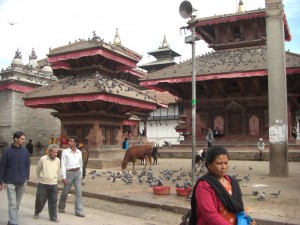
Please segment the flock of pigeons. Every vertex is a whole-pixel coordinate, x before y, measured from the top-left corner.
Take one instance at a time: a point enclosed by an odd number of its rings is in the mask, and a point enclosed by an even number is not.
[[[114,183],[115,182],[121,181],[127,184],[132,184],[136,182],[141,185],[143,184],[147,184],[151,187],[160,186],[165,186],[165,184],[169,186],[173,184],[177,188],[182,188],[187,189],[192,187],[191,181],[192,173],[184,172],[182,168],[177,170],[173,169],[169,169],[161,170],[160,169],[159,174],[155,174],[152,170],[130,171],[114,171],[106,170],[108,171],[97,172],[96,170],[92,170],[89,174],[91,179],[95,179],[97,177],[102,177],[106,176],[106,180]],[[253,190],[251,194],[256,200],[261,201],[265,200],[267,196],[274,197],[278,197],[282,191],[274,192],[267,195],[264,191],[260,193],[256,190]],[[246,187],[249,182],[251,178],[250,174],[243,176],[240,178],[238,174],[234,174],[233,177],[235,177],[239,183],[243,181],[243,187]],[[198,176],[194,179],[196,180],[203,174],[199,173],[195,175]],[[253,168],[249,166],[249,171],[253,171]],[[231,169],[236,170],[236,166]]]
[[[253,196],[255,196],[256,200],[260,201],[264,201],[267,197],[268,195],[264,192],[259,193],[257,190],[253,190],[251,194]],[[245,185],[244,183],[243,187],[246,187],[248,182],[250,181],[250,179],[251,175],[249,174],[245,176],[242,177],[244,178],[238,178],[238,174],[234,174],[233,177],[235,177],[238,182],[245,181]],[[280,195],[281,191],[280,189],[278,192],[273,192],[269,194],[269,196],[274,197],[278,197]],[[253,168],[249,166],[249,171],[253,171]],[[236,166],[235,166],[231,169],[236,170]]]
[[[95,179],[97,177],[101,177],[106,176],[107,181],[115,182],[122,181],[126,184],[132,184],[133,182],[137,182],[142,185],[143,184],[147,184],[151,187],[160,186],[165,186],[165,184],[170,185],[168,184],[172,183],[178,188],[182,188],[187,189],[192,186],[191,182],[191,178],[192,174],[184,172],[182,168],[178,170],[168,169],[159,171],[159,175],[155,174],[152,170],[130,171],[116,171],[118,172],[107,170],[109,171],[97,172],[96,170],[92,170],[89,174],[91,179]]]

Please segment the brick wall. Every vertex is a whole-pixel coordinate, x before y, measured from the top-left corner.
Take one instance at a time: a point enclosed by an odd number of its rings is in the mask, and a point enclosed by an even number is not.
[[[24,102],[22,98],[22,93],[17,92],[9,90],[4,90],[6,91],[0,92],[0,102],[1,106],[0,117],[1,115],[0,124],[8,123],[8,125],[4,127],[3,124],[0,128],[0,135],[5,142],[12,143],[12,136],[14,132],[19,130],[24,132],[26,136],[26,144],[30,138],[33,140],[34,150],[34,155],[39,155],[41,150],[37,148],[37,143],[40,142],[44,145],[48,145],[50,136],[53,133],[55,137],[59,136],[61,127],[60,120],[54,117],[49,113],[55,110],[43,109],[35,109],[24,106]]]

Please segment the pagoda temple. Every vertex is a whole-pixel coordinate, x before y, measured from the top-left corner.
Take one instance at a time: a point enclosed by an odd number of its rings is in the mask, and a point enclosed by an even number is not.
[[[200,36],[214,51],[195,57],[196,89],[196,140],[204,140],[208,128],[214,129],[218,127],[227,140],[255,140],[259,137],[267,137],[269,125],[268,120],[268,85],[266,37],[266,9],[245,11],[241,0],[240,2],[239,11],[235,13],[203,18],[196,18],[193,23],[189,22],[189,27],[195,27],[196,35]],[[187,139],[191,139],[192,126],[191,122],[192,74],[192,60],[188,60],[178,64],[149,74],[141,79],[141,85],[149,88],[168,91],[181,99],[186,109],[186,113],[181,118],[186,122],[177,127],[177,131],[185,134]],[[295,116],[300,107],[300,55],[286,51],[286,62],[289,126],[289,132],[296,123]],[[284,17],[284,25],[285,41],[291,41],[291,35],[285,15]]]
[[[157,49],[147,53],[150,55],[151,55],[156,58],[156,61],[150,62],[145,64],[139,65],[139,69],[140,68],[147,70],[149,74],[150,73],[176,64],[176,63],[174,60],[175,57],[181,56],[181,55],[171,49],[167,41],[166,37],[165,35],[161,46]]]
[[[183,113],[183,109],[181,104],[177,100],[178,98],[166,91],[165,92],[161,92],[153,90],[147,90],[147,93],[160,99],[168,104],[168,108],[160,108],[152,112],[147,121],[143,121],[140,125],[141,133],[147,136],[148,140],[157,144],[161,146],[166,144],[170,145],[179,143],[180,139],[179,135],[174,128],[179,125],[178,124],[179,115]],[[174,60],[176,56],[177,57],[182,56],[171,49],[168,43],[165,34],[162,43],[159,48],[147,53],[153,56],[157,59],[156,60],[145,64],[139,65],[139,68],[146,70],[150,73],[177,64]]]
[[[60,121],[52,116],[50,113],[55,111],[51,109],[36,110],[24,106],[24,102],[22,98],[23,94],[31,91],[39,87],[50,84],[53,82],[57,81],[50,66],[46,60],[38,60],[34,48],[29,56],[29,62],[26,64],[23,63],[21,53],[18,48],[13,59],[11,65],[6,68],[1,70],[0,75],[0,140],[2,144],[2,149],[13,142],[12,136],[14,132],[20,130],[24,132],[27,140],[31,139],[33,140],[34,150],[33,154],[37,156],[42,148],[41,144],[45,145],[48,144],[50,135],[59,135],[60,131]]]
[[[87,40],[80,39],[61,47],[51,49],[48,55],[48,60],[51,64],[54,73],[59,79],[58,81],[25,94],[24,99],[26,106],[34,108],[44,108],[57,110],[52,116],[59,118],[62,124],[62,128],[61,132],[69,136],[75,135],[79,137],[79,141],[87,143],[89,149],[94,153],[93,157],[98,157],[106,148],[114,148],[121,149],[121,143],[126,136],[128,130],[131,130],[133,137],[139,136],[139,119],[146,119],[152,111],[160,107],[166,107],[166,104],[147,94],[143,90],[139,89],[138,81],[145,73],[137,68],[137,63],[142,59],[140,55],[122,45],[120,37],[117,29],[113,43],[107,43],[94,32],[92,38]]]

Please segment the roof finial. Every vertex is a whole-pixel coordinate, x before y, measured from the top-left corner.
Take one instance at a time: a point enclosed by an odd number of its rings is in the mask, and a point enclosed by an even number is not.
[[[121,45],[121,41],[120,36],[118,30],[118,28],[116,28],[116,31],[113,43],[115,45]]]
[[[162,44],[160,48],[169,48],[169,46],[166,39],[166,35],[164,35],[163,43]]]
[[[245,12],[245,10],[244,5],[242,0],[239,0],[238,13]]]
[[[32,48],[32,51],[30,57],[29,55],[29,60],[33,59],[37,59],[37,58],[34,48]]]
[[[14,59],[15,59],[17,58],[22,59],[22,57],[21,53],[17,47],[17,51],[15,53]]]

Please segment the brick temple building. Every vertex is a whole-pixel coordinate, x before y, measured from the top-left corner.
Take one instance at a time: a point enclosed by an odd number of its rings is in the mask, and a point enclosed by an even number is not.
[[[197,57],[195,61],[196,85],[196,140],[204,140],[208,127],[213,129],[218,127],[227,140],[255,140],[259,137],[267,137],[269,125],[268,118],[268,82],[266,46],[266,9],[246,11],[240,6],[237,13],[201,18],[196,18],[193,24],[189,23],[190,27],[194,26],[196,32],[208,45],[213,51]],[[140,84],[145,87],[160,90],[165,90],[182,99],[182,103],[186,109],[186,113],[180,117],[185,123],[180,125],[176,128],[178,132],[183,132],[187,139],[191,139],[192,126],[191,122],[192,74],[192,59],[184,62],[149,74],[141,79]],[[296,115],[300,108],[300,55],[287,51],[285,52],[286,61],[288,108],[289,132],[296,123]],[[284,25],[285,41],[291,41],[291,35],[285,15],[284,17]]]
[[[113,148],[120,149],[123,140],[130,130],[133,137],[139,136],[139,120],[146,120],[150,112],[160,107],[167,107],[164,103],[159,101],[154,97],[149,95],[139,88],[138,81],[145,73],[137,69],[137,63],[142,59],[140,55],[122,45],[118,30],[117,31],[113,43],[107,43],[94,33],[92,38],[87,40],[84,39],[50,50],[48,57],[55,75],[60,79],[56,82],[51,84],[37,89],[24,95],[25,105],[32,108],[43,108],[52,109],[56,111],[53,115],[61,121],[62,127],[61,131],[68,136],[74,135],[78,136],[80,142],[85,142],[96,158],[108,148]]]

